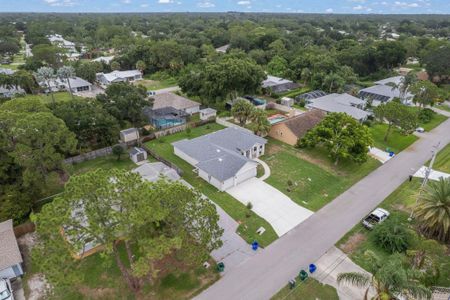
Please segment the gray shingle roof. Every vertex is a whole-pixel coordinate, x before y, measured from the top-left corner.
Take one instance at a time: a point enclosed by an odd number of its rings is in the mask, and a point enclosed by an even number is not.
[[[390,83],[399,84],[404,76],[393,76],[395,77],[391,77],[374,82],[375,84],[382,85],[386,85]]]
[[[232,177],[248,162],[253,162],[240,153],[250,149],[256,144],[266,145],[267,140],[246,131],[234,128],[227,128],[190,140],[183,140],[172,143],[173,146],[179,149],[194,159],[198,162],[197,166],[212,176],[222,181]]]
[[[0,270],[2,270],[12,266],[23,262],[22,258],[13,229],[12,220],[7,220],[7,221],[0,223]]]
[[[161,94],[158,94],[152,97],[154,98],[153,109],[158,109],[168,107],[172,107],[179,110],[182,110],[198,106],[200,106],[200,103],[191,100],[173,93],[165,93]]]
[[[331,94],[312,100],[308,107],[322,110],[328,112],[340,112],[345,113],[349,115],[358,120],[366,119],[370,114],[367,112],[355,106],[364,105],[365,101],[347,94]]]

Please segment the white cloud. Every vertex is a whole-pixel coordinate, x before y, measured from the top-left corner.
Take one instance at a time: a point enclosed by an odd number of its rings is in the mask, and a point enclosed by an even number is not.
[[[149,7],[149,4],[141,4],[140,6],[141,8],[145,8]]]
[[[130,4],[131,2],[131,0],[122,0],[122,3],[126,4]]]
[[[331,8],[329,8],[324,11],[327,13],[332,13],[333,11],[333,9]]]
[[[365,8],[361,5],[356,5],[358,6],[353,7],[353,10],[362,10]]]
[[[251,1],[238,1],[237,4],[240,5],[250,5],[251,3]]]
[[[44,2],[51,6],[56,7],[71,7],[76,5],[77,3],[74,1],[76,0],[44,0]]]
[[[211,8],[215,7],[215,4],[207,0],[199,2],[197,4],[198,7],[203,8]]]
[[[394,4],[396,7],[406,8],[410,7],[411,8],[421,7],[420,6],[419,4],[414,2],[415,3],[411,3],[405,2],[395,1]]]
[[[168,4],[173,3],[173,0],[158,0],[158,3],[161,4]]]

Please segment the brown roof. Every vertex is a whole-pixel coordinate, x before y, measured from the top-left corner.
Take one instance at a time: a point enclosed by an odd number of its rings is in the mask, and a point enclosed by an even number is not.
[[[283,122],[273,125],[276,126],[279,124],[285,124],[291,131],[295,136],[300,137],[306,134],[306,132],[314,127],[326,116],[325,112],[318,110],[311,110],[289,119]]]
[[[173,93],[165,93],[161,94],[158,94],[152,97],[154,98],[153,109],[156,109],[168,107],[172,107],[179,110],[183,110],[189,108],[197,106],[200,106],[200,103],[191,100],[178,95]]]
[[[13,229],[12,220],[7,220],[7,221],[0,223],[0,270],[2,270],[22,262],[22,258]]]

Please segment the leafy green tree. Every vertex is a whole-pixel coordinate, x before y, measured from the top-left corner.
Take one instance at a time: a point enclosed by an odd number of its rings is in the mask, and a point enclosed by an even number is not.
[[[368,300],[370,288],[374,288],[376,292],[374,299],[389,299],[401,295],[406,297],[431,299],[431,291],[423,285],[417,280],[421,277],[421,273],[410,269],[404,263],[400,254],[392,254],[387,260],[383,260],[370,251],[366,251],[365,256],[369,269],[370,274],[356,272],[340,273],[337,278],[338,284],[350,284],[362,288],[366,288],[364,300]]]
[[[48,89],[49,92],[51,96],[53,105],[55,105],[55,100],[53,92],[51,87],[56,77],[55,73],[53,68],[47,67],[40,67],[35,74],[37,81],[42,82],[43,82]]]
[[[374,108],[374,112],[375,116],[379,121],[383,123],[386,121],[388,125],[384,138],[384,141],[387,141],[393,127],[397,126],[401,128],[404,133],[408,133],[412,131],[417,127],[418,117],[416,112],[410,108],[398,102],[394,101],[391,101],[386,104],[381,104]]]
[[[237,99],[239,100],[235,101],[231,110],[231,113],[235,119],[237,119],[240,125],[240,126],[244,126],[249,119],[251,118],[254,113],[255,107],[248,100],[242,99]]]
[[[376,243],[378,245],[390,253],[398,252],[402,252],[406,251],[409,247],[411,242],[411,234],[405,225],[401,223],[399,219],[395,216],[391,216],[391,217],[382,223],[376,226],[373,231],[373,236]]]
[[[334,73],[330,73],[324,77],[322,85],[327,91],[331,93],[333,92],[337,92],[341,91],[345,84],[345,80],[339,75]]]
[[[287,60],[280,56],[274,56],[267,66],[267,71],[268,69],[269,74],[276,76],[282,77],[286,76],[286,75],[288,68],[288,64]]]
[[[84,255],[84,247],[88,242],[94,245],[102,245],[104,250],[100,257],[104,259],[113,256],[124,279],[131,291],[138,293],[146,282],[154,283],[158,276],[157,262],[176,251],[184,255],[176,255],[184,260],[193,257],[201,261],[208,257],[209,252],[221,246],[220,237],[224,231],[217,224],[219,217],[213,204],[199,193],[177,182],[173,183],[163,180],[153,183],[145,181],[137,174],[121,170],[99,170],[71,177],[65,188],[65,192],[50,203],[44,206],[40,213],[33,216],[37,229],[38,241],[32,252],[33,262],[55,288],[64,289],[74,285],[74,281],[84,275],[77,271],[81,261],[74,259],[71,255]],[[127,256],[121,256],[119,249],[122,244]]]
[[[136,69],[140,71],[143,74],[144,71],[147,67],[145,62],[141,60],[140,60],[136,62]]]
[[[253,124],[252,129],[255,134],[261,136],[265,136],[269,133],[271,126],[271,125],[267,118],[267,112],[261,109],[254,109],[254,111],[252,115],[251,114],[251,119]]]
[[[50,109],[38,99],[17,98],[7,101],[1,105],[0,106],[0,111],[6,111],[18,113],[33,113],[46,112],[50,112]]]
[[[422,108],[424,108],[429,105],[433,106],[436,101],[439,97],[440,95],[438,87],[436,85],[429,81],[425,80],[426,81],[418,81],[414,84],[411,87],[411,91],[414,95],[413,102],[415,103],[419,103]]]
[[[303,81],[305,85],[307,85],[310,79],[312,74],[311,73],[310,69],[308,68],[303,68],[301,72],[301,78]]]
[[[419,202],[414,211],[422,232],[443,242],[450,242],[450,178],[445,179],[441,178],[436,182],[432,182],[425,188],[425,192],[420,195]]]
[[[141,86],[134,86],[127,83],[116,83],[108,86],[104,94],[98,95],[97,99],[107,111],[119,121],[122,127],[125,126],[125,120],[130,122],[135,126],[140,126],[144,121],[143,108],[149,104],[146,100],[146,89]]]
[[[103,71],[102,64],[93,62],[90,62],[86,63],[80,63],[80,64],[76,66],[76,76],[77,76],[92,83],[96,80],[96,73]]]
[[[122,155],[125,154],[125,150],[124,149],[121,145],[117,144],[112,147],[112,153],[117,156],[117,160],[119,161]]]
[[[78,143],[79,149],[93,149],[108,146],[114,144],[117,140],[120,128],[117,123],[117,120],[104,109],[98,101],[94,100],[79,99],[75,99],[71,101],[61,102],[56,104],[52,111],[55,116],[63,120],[71,132],[75,133]]]
[[[64,80],[67,82],[69,88],[69,92],[72,98],[72,100],[74,99],[72,89],[70,82],[70,79],[74,77],[75,77],[75,70],[73,67],[69,66],[63,66],[57,70],[57,74],[56,74],[59,79]]]
[[[120,63],[116,61],[112,61],[110,65],[112,70],[114,71],[122,69],[121,68]]]
[[[437,77],[437,81],[441,81],[448,77],[450,73],[450,45],[445,45],[447,46],[438,47],[435,49],[430,49],[424,58],[424,61],[426,70],[432,78]]]
[[[62,62],[63,50],[60,48],[56,46],[43,44],[40,44],[38,45],[33,46],[32,51],[33,55],[30,59],[31,61],[38,62],[43,62],[45,66],[46,65],[52,68],[56,68],[60,66],[61,66]]]
[[[317,125],[311,130],[298,142],[298,147],[314,147],[318,145],[325,147],[329,152],[330,157],[335,160],[335,165],[337,165],[340,159],[349,159],[358,163],[364,163],[368,157],[368,149],[373,143],[371,135],[367,127],[361,124],[350,116],[344,113],[330,113]]]

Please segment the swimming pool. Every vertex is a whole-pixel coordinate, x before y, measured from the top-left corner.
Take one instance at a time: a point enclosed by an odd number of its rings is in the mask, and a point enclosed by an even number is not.
[[[277,115],[273,115],[269,117],[268,116],[268,121],[269,121],[271,125],[273,125],[277,123],[281,122],[287,119],[287,117],[283,115],[279,114],[275,114]]]

